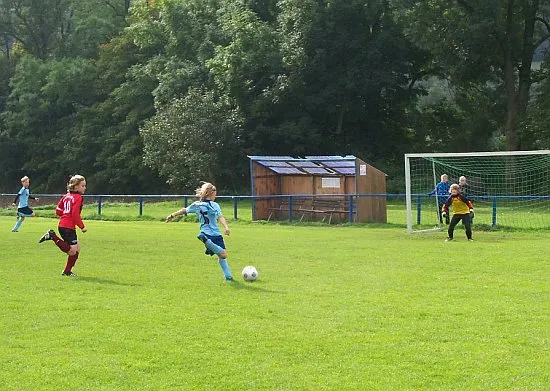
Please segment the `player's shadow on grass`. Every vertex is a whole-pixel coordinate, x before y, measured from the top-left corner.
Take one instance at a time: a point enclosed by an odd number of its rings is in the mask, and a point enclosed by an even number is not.
[[[109,279],[102,278],[98,277],[90,277],[81,276],[77,277],[78,281],[82,281],[86,282],[102,284],[110,285],[125,286],[140,286],[140,284],[132,283],[126,283]]]
[[[256,283],[252,282],[253,283],[244,283],[236,280],[229,283],[226,283],[232,288],[238,290],[245,290],[243,289],[254,291],[270,293],[283,293],[283,292],[267,289],[260,286]]]

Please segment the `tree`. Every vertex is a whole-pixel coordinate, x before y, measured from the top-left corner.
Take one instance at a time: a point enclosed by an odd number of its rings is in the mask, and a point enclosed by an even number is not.
[[[67,21],[64,27],[67,38],[63,43],[61,55],[68,57],[82,56],[89,58],[96,58],[102,45],[106,44],[109,40],[117,36],[127,24],[127,18],[129,14],[130,0],[70,0],[66,13],[67,17]]]
[[[14,151],[13,157],[29,175],[41,180],[37,184],[36,191],[52,191],[59,188],[59,184],[63,184],[64,175],[78,171],[83,172],[83,168],[89,164],[88,138],[84,135],[71,131],[73,122],[79,107],[89,105],[94,99],[92,86],[97,76],[95,66],[87,59],[68,59],[56,61],[46,61],[26,56],[18,64],[14,75],[11,80],[11,91],[3,117],[3,125],[2,134],[3,138],[16,140],[20,143],[18,151]]]
[[[160,109],[154,117],[147,121],[140,130],[145,144],[145,161],[169,181],[172,185],[185,190],[192,190],[202,180],[217,183],[221,187],[232,188],[237,173],[232,169],[240,149],[242,119],[238,109],[232,106],[229,99],[225,96],[218,98],[210,91],[191,89],[185,97],[174,101]]]
[[[0,30],[4,36],[11,38],[22,45],[26,52],[40,59],[45,59],[53,53],[56,53],[67,34],[67,12],[69,8],[69,0],[0,0]]]
[[[402,27],[393,20],[391,4],[387,1],[361,1],[355,0],[343,2],[286,0],[280,2],[282,9],[278,20],[281,33],[281,50],[284,67],[273,90],[273,100],[278,101],[278,110],[271,120],[270,129],[275,118],[281,118],[287,124],[291,121],[295,123],[297,132],[302,129],[302,124],[308,124],[312,138],[307,147],[316,153],[355,153],[364,156],[378,155],[388,157],[400,154],[406,139],[407,112],[413,108],[419,89],[411,82],[425,60],[421,51],[415,50],[402,34]]]
[[[90,135],[91,141],[89,148],[94,158],[89,168],[92,174],[87,177],[96,192],[115,193],[137,193],[162,191],[167,188],[163,180],[144,164],[143,157],[143,143],[139,133],[139,127],[155,113],[153,91],[159,86],[156,68],[147,62],[154,63],[156,57],[152,54],[162,49],[162,45],[157,43],[153,45],[146,44],[148,34],[158,34],[158,29],[154,28],[143,5],[131,17],[133,23],[118,36],[101,46],[99,57],[96,63],[98,76],[91,88],[96,98],[93,104],[79,109],[76,121],[76,132]]]
[[[550,57],[549,57],[542,63],[539,73],[545,76],[540,81],[535,91],[533,104],[529,106],[528,114],[528,118],[524,135],[529,141],[534,148],[546,149],[550,149]]]
[[[533,82],[532,61],[534,53],[538,46],[550,37],[550,7],[542,0],[487,0],[483,1],[465,0],[432,0],[421,2],[405,1],[398,2],[407,12],[400,12],[400,17],[410,25],[409,34],[415,43],[433,53],[439,70],[457,87],[467,88],[489,84],[503,87],[506,113],[502,121],[502,127],[508,150],[516,150],[522,147],[522,141],[519,126],[525,115],[529,102],[529,95]]]

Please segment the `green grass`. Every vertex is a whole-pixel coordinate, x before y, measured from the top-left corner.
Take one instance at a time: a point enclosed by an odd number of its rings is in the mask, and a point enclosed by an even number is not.
[[[229,222],[233,235],[227,239],[230,265],[236,275],[248,264],[256,265],[261,275],[255,283],[225,283],[217,262],[204,255],[194,222],[166,224],[156,221],[87,221],[89,233],[79,235],[83,251],[75,269],[77,279],[60,277],[66,258],[51,241],[38,245],[37,238],[57,221],[43,218],[28,219],[17,234],[9,232],[16,219],[0,216],[0,304],[0,385],[2,390],[440,390],[547,390],[550,383],[550,262],[548,258],[549,232],[474,232],[475,243],[466,242],[463,231],[457,230],[455,243],[444,243],[444,233],[409,235],[401,228],[349,226],[302,226]]]

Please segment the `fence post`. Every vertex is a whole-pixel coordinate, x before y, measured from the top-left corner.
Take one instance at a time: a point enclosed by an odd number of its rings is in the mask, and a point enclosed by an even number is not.
[[[492,203],[492,226],[493,228],[496,227],[497,217],[497,202],[496,198],[493,198]]]
[[[354,211],[353,196],[349,194],[348,199],[349,210],[348,215],[349,223],[353,223],[353,213]]]
[[[184,208],[187,208],[188,204],[188,197],[186,196],[184,196]]]
[[[417,197],[417,224],[420,225],[421,221],[421,197],[419,194]]]
[[[293,198],[290,194],[288,197],[289,212],[289,216],[288,218],[290,223],[292,220],[292,204]]]
[[[142,216],[143,212],[143,198],[141,195],[139,198],[139,216]]]
[[[98,215],[101,216],[102,210],[102,198],[100,195],[98,198]]]
[[[232,197],[233,199],[234,217],[235,220],[239,219],[238,218],[238,198],[236,197]]]

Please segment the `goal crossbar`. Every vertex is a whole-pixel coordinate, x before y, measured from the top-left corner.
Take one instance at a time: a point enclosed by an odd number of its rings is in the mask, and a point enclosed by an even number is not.
[[[413,158],[448,157],[479,157],[502,156],[512,156],[535,155],[550,155],[550,150],[535,150],[533,151],[510,151],[488,152],[477,152],[455,153],[417,153],[405,154],[405,159],[409,158]]]

